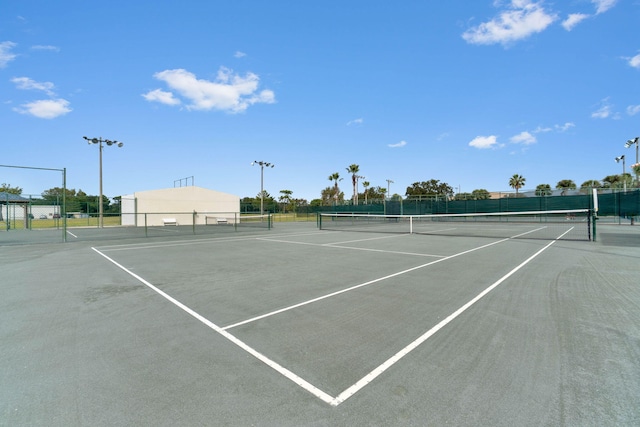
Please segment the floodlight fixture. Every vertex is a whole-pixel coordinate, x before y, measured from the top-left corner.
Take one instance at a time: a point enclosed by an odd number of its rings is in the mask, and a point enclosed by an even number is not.
[[[629,148],[630,147],[634,144],[638,144],[640,140],[640,137],[635,137],[637,138],[629,139],[625,144],[625,148]]]
[[[633,145],[635,144],[636,146],[636,155],[635,164],[633,165],[634,173],[635,171],[635,176],[636,186],[640,186],[639,172],[640,172],[638,165],[640,165],[639,154],[640,137],[636,137],[632,139],[629,139],[625,144],[625,148],[629,148]]]

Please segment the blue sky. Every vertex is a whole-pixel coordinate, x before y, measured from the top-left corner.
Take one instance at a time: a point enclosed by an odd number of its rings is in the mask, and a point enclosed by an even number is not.
[[[125,142],[123,148],[104,147],[104,193],[110,197],[146,190],[173,187],[176,180],[192,176],[195,185],[252,198],[260,192],[260,167],[250,165],[255,159],[276,165],[264,171],[264,189],[277,198],[282,190],[292,190],[294,198],[317,199],[334,172],[341,173],[341,189],[351,196],[348,166],[355,163],[371,186],[382,186],[402,195],[413,182],[437,179],[465,193],[482,188],[491,191],[509,191],[508,180],[516,172],[526,178],[525,190],[571,178],[576,184],[623,172],[615,157],[625,154],[627,172],[635,161],[635,150],[623,147],[626,140],[640,135],[640,0],[382,1],[375,0],[283,1],[40,1],[0,2],[0,164],[67,169],[67,187],[98,195],[98,147],[88,145],[82,136],[99,137]],[[22,187],[25,194],[36,194],[60,184],[59,174],[0,168],[0,182]]]

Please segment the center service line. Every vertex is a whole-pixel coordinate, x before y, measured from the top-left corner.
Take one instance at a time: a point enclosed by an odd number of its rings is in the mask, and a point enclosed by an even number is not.
[[[538,251],[487,288],[471,300],[450,315],[428,331],[408,345],[364,377],[338,395],[334,400],[329,403],[333,406],[337,406],[346,400],[365,386],[401,359],[408,354],[473,305],[511,276],[531,261],[570,231],[570,229]]]
[[[222,330],[227,330],[285,312],[329,298],[348,292],[367,286],[395,277],[420,269],[430,266],[434,264],[485,248],[510,240],[511,239],[504,239],[474,248],[448,256],[398,272],[375,279],[318,297],[289,306],[270,312],[223,327]]]
[[[259,360],[323,401],[330,405],[334,398],[276,362],[270,359],[204,317],[179,301],[172,297],[138,275],[132,272],[108,256],[104,254],[94,247],[91,247],[94,251],[122,270],[130,275],[161,296],[187,313],[230,341]]]

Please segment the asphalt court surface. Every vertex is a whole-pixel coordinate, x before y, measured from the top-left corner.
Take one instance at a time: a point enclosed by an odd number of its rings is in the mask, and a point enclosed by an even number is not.
[[[640,249],[628,242],[640,239],[636,228],[604,228],[602,241],[588,242],[469,238],[318,231],[313,224],[277,224],[273,230],[194,239],[150,239],[0,248],[6,288],[3,335],[10,347],[3,347],[4,378],[16,393],[3,392],[5,425],[120,425],[143,424],[168,425],[579,425],[634,424],[640,420],[637,397],[640,393],[640,295],[637,284]]]

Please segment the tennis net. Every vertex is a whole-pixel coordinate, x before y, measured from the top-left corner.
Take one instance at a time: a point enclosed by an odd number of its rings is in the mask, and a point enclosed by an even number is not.
[[[545,211],[453,214],[411,215],[380,215],[349,213],[320,213],[318,219],[319,229],[324,230],[334,230],[397,233],[478,237],[536,239],[552,240],[559,238],[570,240],[592,240],[592,214],[590,210],[553,210]]]

